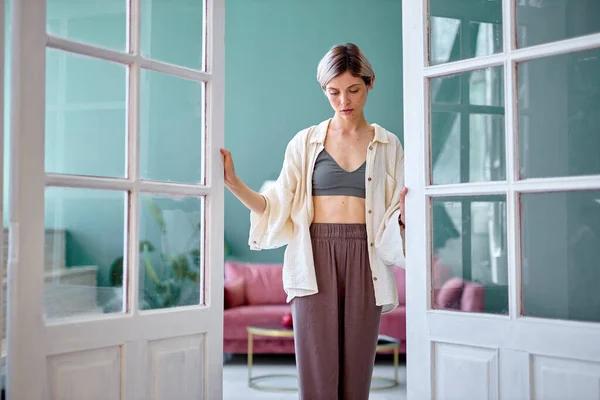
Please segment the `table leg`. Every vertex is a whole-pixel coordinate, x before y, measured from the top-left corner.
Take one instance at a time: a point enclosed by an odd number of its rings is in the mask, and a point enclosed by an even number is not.
[[[394,378],[397,384],[398,382],[399,384],[398,379],[399,357],[399,346],[395,346],[393,351],[394,363]]]
[[[251,386],[252,376],[253,355],[253,334],[249,332],[248,333],[248,384],[249,388]]]

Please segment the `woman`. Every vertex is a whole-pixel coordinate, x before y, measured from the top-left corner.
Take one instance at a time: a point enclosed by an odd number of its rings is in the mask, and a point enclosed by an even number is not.
[[[398,295],[391,266],[404,264],[403,240],[404,216],[404,160],[402,147],[397,137],[376,124],[367,123],[363,111],[368,93],[373,87],[375,76],[370,63],[355,44],[334,46],[318,64],[317,78],[335,113],[332,118],[299,132],[288,144],[280,176],[274,185],[261,194],[250,189],[237,177],[230,152],[222,149],[226,187],[251,210],[250,247],[254,250],[274,248],[287,245],[284,258],[283,285],[292,308],[300,399],[313,400],[325,399],[364,400],[368,399],[381,313],[393,310],[398,305]]]

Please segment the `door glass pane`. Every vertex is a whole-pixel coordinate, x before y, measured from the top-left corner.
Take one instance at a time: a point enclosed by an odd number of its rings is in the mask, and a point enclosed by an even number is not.
[[[581,175],[600,174],[600,69],[600,49],[592,50],[544,58],[523,63],[518,65],[519,109],[520,174],[522,178],[561,177]]]
[[[167,0],[157,0],[147,1],[143,0],[141,4],[141,50],[144,57],[194,69],[204,69],[203,51],[204,43],[204,0],[177,1]]]
[[[500,314],[508,314],[508,278],[506,240],[506,199],[504,195],[488,196],[436,198],[432,201],[433,268],[432,273],[432,308],[437,309]]]
[[[526,47],[600,32],[600,2],[596,0],[579,0],[575,1],[565,0],[542,1],[518,0],[517,4],[518,48]]]
[[[46,122],[45,167],[47,172],[52,173],[116,177],[124,177],[126,166],[126,90],[127,86],[126,68],[118,64],[55,50],[47,49],[46,88]]]
[[[430,12],[430,31],[429,56],[431,65],[439,64],[494,54],[503,51],[502,26],[502,0],[466,0],[459,3],[446,0],[429,0]]]
[[[191,81],[148,70],[142,70],[141,101],[140,171],[142,179],[188,183],[203,183],[203,149],[204,83]]]
[[[600,190],[560,193],[526,194],[521,196],[522,218],[521,224],[522,234],[522,312],[525,316],[571,320],[600,322],[600,252]]]
[[[44,301],[46,318],[50,319],[118,312],[123,310],[123,292],[122,287],[125,221],[126,196],[124,192],[116,191],[50,187],[45,190],[45,288]]]
[[[127,46],[127,0],[88,0],[84,1],[66,0],[47,0],[47,30],[49,34],[71,40],[124,52]]]
[[[199,305],[204,300],[201,291],[203,278],[202,274],[203,256],[202,241],[204,216],[203,199],[194,197],[179,197],[142,194],[140,205],[140,241],[139,246],[140,256],[139,309],[148,310],[182,306]]]
[[[505,180],[505,145],[503,71],[503,67],[494,67],[431,80],[430,90],[431,106],[430,124],[431,128],[431,142],[432,184],[447,184]]]

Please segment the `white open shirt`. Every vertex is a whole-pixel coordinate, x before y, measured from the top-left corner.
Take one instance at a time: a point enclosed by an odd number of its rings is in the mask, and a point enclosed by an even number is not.
[[[315,162],[319,153],[324,149],[324,143],[330,119],[298,132],[287,146],[283,166],[277,181],[262,193],[266,200],[266,208],[263,214],[250,213],[250,228],[249,243],[251,250],[272,249],[286,245],[283,267],[283,285],[289,303],[294,297],[311,295],[318,292],[310,233],[309,229],[313,219],[312,178]],[[366,191],[365,206],[369,257],[376,302],[385,314],[398,306],[398,294],[394,276],[391,269],[397,266],[404,267],[405,263],[402,239],[398,219],[400,211],[400,194],[404,186],[404,155],[402,145],[397,137],[377,124],[372,124],[375,131],[374,139],[369,144],[366,161],[365,182]]]

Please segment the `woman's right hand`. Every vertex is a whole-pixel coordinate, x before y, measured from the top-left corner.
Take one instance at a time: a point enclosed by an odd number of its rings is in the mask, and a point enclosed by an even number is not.
[[[221,148],[220,150],[223,157],[224,173],[224,182],[226,187],[230,187],[234,185],[238,180],[235,170],[234,164],[231,155],[230,151]]]
[[[267,204],[264,196],[252,190],[245,185],[242,180],[237,177],[231,154],[228,150],[221,148],[220,150],[223,158],[224,172],[224,182],[226,187],[247,207],[251,210],[261,215],[264,213]]]

